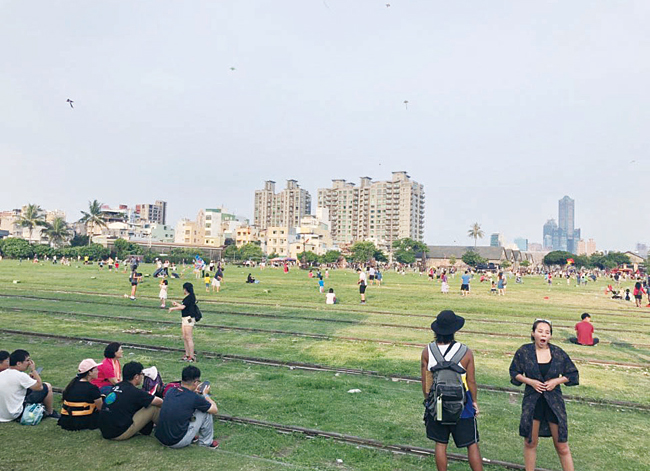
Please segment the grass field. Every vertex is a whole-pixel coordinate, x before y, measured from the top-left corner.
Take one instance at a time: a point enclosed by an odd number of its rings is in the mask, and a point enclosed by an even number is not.
[[[383,287],[368,286],[366,305],[359,305],[354,272],[332,270],[325,289],[333,287],[341,303],[329,307],[306,271],[295,269],[286,275],[277,269],[248,269],[228,266],[221,293],[208,293],[188,269],[183,280],[170,280],[170,299],[182,299],[182,282],[193,281],[204,317],[194,332],[202,375],[213,382],[213,396],[224,414],[363,437],[386,443],[433,447],[423,433],[420,384],[326,371],[309,371],[200,356],[206,352],[369,370],[385,375],[418,376],[421,345],[433,340],[429,325],[440,309],[452,309],[467,320],[457,339],[476,351],[478,383],[489,386],[509,387],[508,368],[512,353],[525,342],[535,317],[554,321],[554,342],[567,351],[580,369],[580,387],[565,388],[564,393],[599,401],[628,401],[646,409],[567,401],[570,443],[578,470],[650,470],[647,459],[650,394],[650,308],[635,309],[633,303],[611,300],[603,294],[604,281],[577,287],[562,281],[549,288],[540,277],[526,277],[522,286],[511,280],[506,297],[490,296],[488,285],[474,281],[470,298],[459,297],[459,278],[451,279],[451,294],[441,295],[439,284],[413,273],[385,273]],[[136,302],[123,298],[130,288],[127,274],[99,270],[97,266],[64,266],[0,261],[0,326],[23,333],[0,333],[0,349],[26,348],[44,370],[43,379],[61,388],[71,379],[81,358],[102,359],[103,345],[91,342],[29,336],[30,332],[181,348],[179,315],[159,309],[157,281],[147,277],[139,288]],[[179,451],[165,449],[151,437],[138,437],[123,444],[102,440],[98,431],[71,433],[61,431],[51,419],[34,428],[2,423],[0,469],[62,469],[77,465],[89,469],[171,469],[180,466],[218,466],[222,469],[313,469],[414,470],[435,469],[435,460],[395,454],[297,434],[281,434],[265,428],[218,422],[215,430],[222,444],[217,452],[193,447]],[[481,450],[484,457],[522,464],[522,440],[518,434],[521,395],[483,390],[479,391]],[[183,366],[179,353],[126,348],[125,359],[158,366],[165,380],[177,379]],[[566,342],[582,312],[591,312],[601,345],[592,348],[576,346]],[[550,439],[541,441],[537,466],[560,469]],[[249,271],[262,282],[251,286],[243,283]],[[451,470],[469,469],[465,463],[451,463]],[[142,273],[152,273],[152,266],[141,266]],[[361,389],[360,394],[348,394],[349,389]]]

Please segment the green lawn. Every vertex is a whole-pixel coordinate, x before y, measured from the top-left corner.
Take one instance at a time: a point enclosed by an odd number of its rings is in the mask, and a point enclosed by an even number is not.
[[[306,271],[294,269],[287,276],[280,271],[227,267],[221,293],[208,293],[193,277],[170,281],[170,298],[181,300],[183,281],[193,281],[205,316],[195,331],[196,350],[372,370],[384,374],[419,375],[420,348],[374,343],[374,339],[427,344],[433,336],[426,328],[441,309],[451,308],[468,319],[458,338],[476,351],[478,383],[509,387],[507,370],[512,354],[525,340],[536,317],[551,319],[555,325],[554,341],[576,359],[581,375],[581,385],[564,391],[583,397],[650,404],[650,309],[635,309],[632,304],[608,299],[603,293],[604,281],[578,287],[561,282],[549,288],[540,277],[526,277],[523,286],[510,281],[506,298],[491,297],[488,285],[473,282],[473,294],[466,299],[458,296],[459,278],[451,280],[451,294],[442,296],[438,284],[416,274],[386,273],[384,287],[368,287],[368,305],[359,305],[354,272],[333,270],[324,285],[334,288],[342,304],[329,307]],[[43,467],[43,461],[22,450],[35,447],[51,449],[45,469],[61,469],[75,463],[89,469],[122,468],[171,469],[181,465],[218,465],[224,469],[435,469],[433,458],[407,457],[304,436],[280,434],[257,427],[219,423],[216,431],[223,444],[217,452],[192,447],[181,451],[166,450],[148,436],[117,444],[102,440],[97,432],[64,433],[49,419],[32,429],[13,424],[2,424],[0,432],[4,447],[0,460],[3,470]],[[213,394],[224,414],[349,434],[386,442],[433,447],[423,434],[420,386],[371,377],[308,371],[202,358],[198,365],[213,384]],[[96,266],[69,267],[0,261],[0,294],[34,296],[53,300],[0,296],[0,325],[5,329],[78,336],[181,348],[178,324],[165,325],[156,321],[178,321],[179,316],[157,308],[158,283],[149,277],[139,288],[136,302],[122,297],[129,290],[128,275],[99,270]],[[568,402],[570,443],[578,470],[646,470],[648,412]],[[483,457],[522,463],[522,440],[518,435],[520,396],[482,391],[480,429]],[[45,370],[44,379],[61,388],[70,380],[79,361],[87,356],[100,360],[104,346],[2,333],[0,348],[9,350],[24,346]],[[178,354],[127,349],[126,358],[157,365],[166,380],[177,379],[183,366]],[[597,334],[605,344],[592,348],[574,346],[565,341],[582,312],[591,312]],[[205,325],[275,330],[367,339],[363,341],[313,339],[284,333],[266,333],[210,328]],[[537,465],[559,470],[559,463],[549,440],[542,440]],[[595,364],[590,359],[640,364],[642,368]],[[262,283],[246,286],[244,280],[249,271]],[[270,314],[278,318],[236,315],[232,312]],[[352,320],[356,323],[333,323],[322,319]],[[452,464],[449,469],[468,469],[464,464]],[[128,332],[134,328],[149,332],[141,335]],[[361,394],[348,394],[349,389],[361,389]],[[142,266],[143,273],[152,273],[152,267]]]

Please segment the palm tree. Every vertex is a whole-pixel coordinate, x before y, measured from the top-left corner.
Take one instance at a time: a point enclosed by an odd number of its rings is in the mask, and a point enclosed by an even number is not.
[[[89,212],[81,211],[83,216],[79,221],[86,224],[86,225],[91,227],[89,234],[88,244],[90,245],[95,227],[106,227],[107,224],[104,218],[102,208],[103,204],[96,200],[91,201],[93,202],[89,202]]]
[[[46,226],[45,217],[42,209],[39,205],[33,204],[29,204],[22,209],[21,214],[17,221],[18,225],[24,228],[28,228],[29,232],[29,242],[32,243],[32,234],[34,229],[38,226]]]
[[[477,245],[477,239],[479,238],[483,238],[485,234],[484,233],[481,229],[480,223],[476,222],[470,227],[470,230],[468,230],[468,236],[474,238],[475,242],[475,249]]]
[[[50,240],[54,247],[57,247],[61,245],[69,239],[71,235],[70,229],[64,218],[60,217],[56,217],[51,223],[47,223],[43,232],[44,234],[48,236]]]

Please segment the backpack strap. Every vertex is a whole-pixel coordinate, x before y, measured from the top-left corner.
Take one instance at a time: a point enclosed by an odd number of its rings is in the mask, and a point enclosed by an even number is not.
[[[438,364],[444,363],[446,361],[440,351],[436,343],[432,341],[429,345],[429,350]]]
[[[464,344],[460,344],[460,348],[458,350],[449,361],[452,363],[456,364],[460,363],[460,362],[465,355],[468,349],[468,347]]]

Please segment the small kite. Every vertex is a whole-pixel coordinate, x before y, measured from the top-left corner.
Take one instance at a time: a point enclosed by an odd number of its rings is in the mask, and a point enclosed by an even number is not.
[[[404,100],[405,108],[408,109],[408,102],[409,104],[408,100]]]
[[[68,98],[66,101],[68,104],[69,102],[70,107],[73,108],[75,107],[73,105],[74,101]]]
[[[231,72],[232,71],[235,71],[237,69],[234,67],[230,67]]]
[[[387,4],[385,4],[388,9],[391,5],[389,3],[388,2]]]

